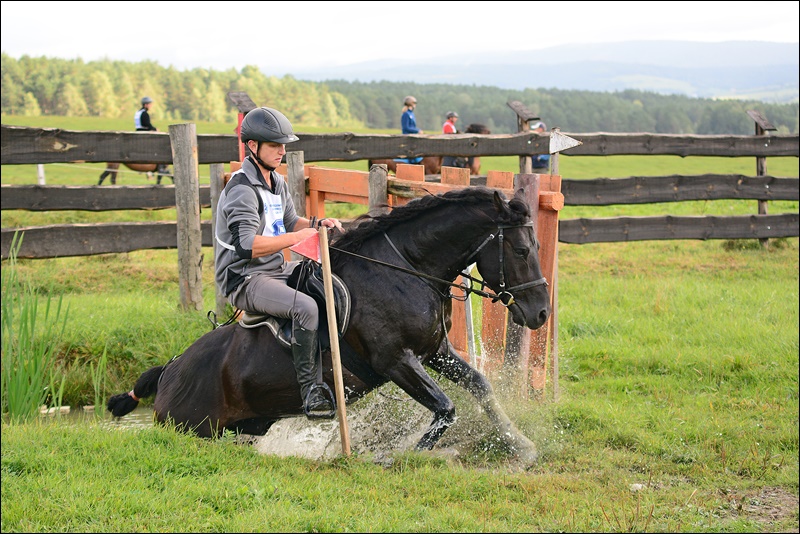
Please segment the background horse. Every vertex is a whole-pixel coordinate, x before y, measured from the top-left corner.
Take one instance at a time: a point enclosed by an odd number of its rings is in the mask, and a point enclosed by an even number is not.
[[[174,184],[174,178],[169,171],[169,166],[165,164],[145,163],[123,163],[127,168],[133,171],[150,173],[157,172],[157,184],[161,184],[162,176],[169,176]],[[99,178],[98,185],[102,185],[105,178],[110,176],[110,184],[115,185],[118,172],[121,164],[117,162],[108,162],[105,169]]]
[[[340,345],[345,402],[351,403],[390,380],[433,413],[433,420],[415,447],[419,450],[430,450],[456,418],[453,402],[425,370],[425,365],[473,394],[500,434],[523,461],[536,461],[534,444],[517,430],[500,406],[487,379],[458,355],[447,340],[452,308],[450,287],[458,275],[474,262],[484,282],[495,294],[473,289],[483,296],[501,300],[515,323],[533,329],[543,326],[550,313],[547,284],[541,274],[535,230],[521,189],[509,202],[496,190],[480,187],[470,187],[441,194],[421,197],[378,217],[361,216],[330,244],[332,269],[349,289],[352,313]],[[303,406],[290,350],[280,343],[268,328],[245,328],[235,323],[217,328],[199,338],[185,352],[164,365],[150,368],[141,375],[131,392],[112,396],[107,406],[114,416],[126,415],[136,407],[139,399],[156,394],[154,406],[156,420],[203,437],[217,437],[224,429],[261,436],[280,418],[303,415]],[[333,388],[333,374],[330,350],[322,356],[323,380]]]
[[[442,156],[425,156],[420,164],[425,165],[425,175],[432,175],[441,174],[441,170]],[[458,158],[465,161],[457,166],[461,167],[469,167],[471,175],[476,175],[480,173],[480,156],[465,158]],[[368,160],[368,169],[374,164],[386,164],[389,172],[396,174],[397,163],[403,163],[392,159],[381,159],[377,160]],[[471,123],[463,133],[490,134],[491,132],[485,125],[477,123]]]
[[[441,166],[441,156],[425,156],[419,164],[424,165],[426,175],[431,174],[439,174]],[[368,160],[368,169],[374,164],[383,164],[387,165],[388,171],[391,173],[396,174],[398,163],[403,163],[403,161],[397,161],[394,159],[380,159],[376,160]]]

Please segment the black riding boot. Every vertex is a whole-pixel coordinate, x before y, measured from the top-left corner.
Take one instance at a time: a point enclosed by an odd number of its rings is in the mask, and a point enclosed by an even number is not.
[[[297,376],[301,389],[301,396],[303,400],[305,413],[310,418],[332,418],[335,411],[331,400],[325,396],[324,391],[331,391],[325,384],[317,384],[317,377],[320,363],[317,358],[318,350],[318,334],[316,330],[309,330],[294,325],[292,333],[292,348],[293,360]]]

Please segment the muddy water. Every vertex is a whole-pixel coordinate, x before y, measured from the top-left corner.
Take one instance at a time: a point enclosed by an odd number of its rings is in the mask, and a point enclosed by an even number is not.
[[[351,454],[369,454],[377,463],[391,462],[391,454],[413,449],[432,420],[432,414],[394,385],[388,384],[346,408]],[[342,454],[341,432],[338,420],[309,420],[304,417],[282,419],[275,423],[263,437],[241,436],[241,441],[250,443],[260,453],[281,456],[295,456],[313,459],[332,459]],[[71,410],[70,414],[43,417],[55,417],[69,423],[98,422],[101,428],[116,429],[138,429],[153,426],[153,407],[140,407],[122,418],[113,417],[106,411],[96,415],[94,411]],[[448,456],[458,456],[459,450],[470,446],[475,437],[459,435],[459,425],[463,428],[467,419],[463,416],[445,435],[440,444]]]
[[[134,411],[122,418],[113,417],[106,409],[96,413],[93,409],[71,409],[68,414],[43,414],[39,416],[44,420],[53,419],[64,422],[68,424],[78,424],[91,422],[98,423],[101,428],[118,429],[133,429],[146,428],[152,426],[153,422],[153,411],[151,407],[138,407]]]
[[[388,394],[377,391],[346,409],[351,453],[372,452],[378,461],[391,453],[412,448],[421,436],[431,419],[430,412],[401,392]],[[260,453],[282,456],[296,456],[314,459],[332,459],[342,454],[341,434],[338,419],[311,421],[304,417],[281,419],[273,425],[265,436],[252,438],[253,447]],[[154,419],[152,407],[137,407],[132,413],[120,418],[114,417],[107,411],[96,414],[94,410],[72,409],[69,414],[53,415],[40,415],[44,419],[56,419],[68,424],[98,423],[101,428],[114,429],[138,429],[152,427]]]

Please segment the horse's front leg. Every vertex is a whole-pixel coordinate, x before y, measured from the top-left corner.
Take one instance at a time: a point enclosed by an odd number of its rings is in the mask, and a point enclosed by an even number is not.
[[[473,368],[462,358],[457,354],[449,343],[444,342],[435,356],[426,362],[429,367],[474,395],[489,418],[499,432],[515,451],[522,461],[530,465],[538,460],[538,455],[535,444],[520,432],[507,415],[497,400],[491,385],[484,375]]]
[[[415,448],[419,450],[431,450],[436,443],[447,429],[455,420],[455,407],[453,403],[439,386],[430,376],[416,357],[410,351],[406,350],[401,358],[392,366],[384,371],[385,375],[418,402],[435,414],[433,420]]]

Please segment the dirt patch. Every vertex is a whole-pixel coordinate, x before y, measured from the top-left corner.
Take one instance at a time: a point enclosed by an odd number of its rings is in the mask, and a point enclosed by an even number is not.
[[[758,490],[727,492],[726,497],[733,515],[743,516],[764,525],[764,532],[799,532],[800,503],[798,497],[781,487],[766,487]]]

